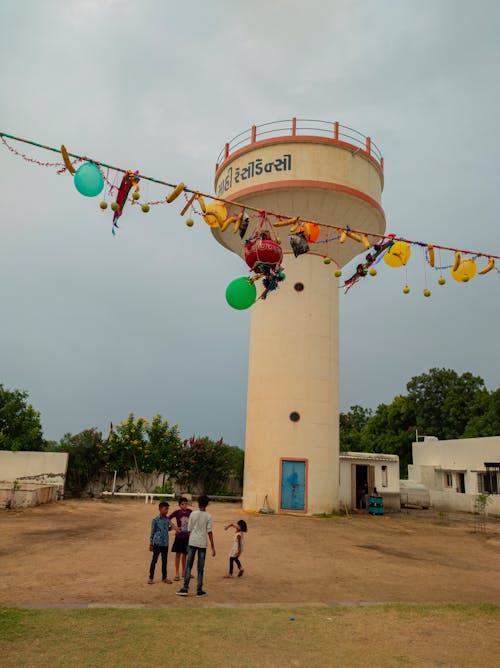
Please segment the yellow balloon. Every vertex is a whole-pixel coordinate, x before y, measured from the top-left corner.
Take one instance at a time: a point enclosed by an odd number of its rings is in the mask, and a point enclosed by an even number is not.
[[[391,247],[385,254],[383,259],[385,263],[389,266],[394,267],[400,267],[406,265],[410,257],[411,252],[409,244],[403,241],[396,241]]]
[[[206,205],[206,211],[203,217],[205,221],[208,225],[212,227],[216,227],[222,224],[226,220],[227,216],[227,212],[226,208],[224,204],[220,202],[211,202]]]
[[[477,269],[475,260],[471,259],[465,259],[461,260],[456,270],[450,272],[453,279],[459,282],[466,282],[472,279],[476,274]]]

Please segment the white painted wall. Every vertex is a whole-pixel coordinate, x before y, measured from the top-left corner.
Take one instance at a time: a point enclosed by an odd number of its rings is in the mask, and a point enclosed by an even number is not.
[[[12,509],[22,507],[27,507],[46,503],[60,499],[62,495],[62,488],[55,485],[47,485],[22,482],[14,486],[14,483],[4,482],[0,482],[0,508],[8,508]]]
[[[384,455],[376,453],[344,452],[340,454],[340,505],[341,509],[345,506],[350,509],[352,508],[351,478],[352,470],[352,464],[374,466],[375,478],[375,486],[378,492],[384,499],[384,505],[387,509],[396,510],[400,509],[399,457],[395,455]],[[384,486],[382,467],[387,466],[387,486]]]
[[[414,442],[412,446],[413,464],[409,465],[408,474],[410,479],[422,483],[429,489],[431,503],[436,509],[473,512],[476,496],[479,492],[478,485],[478,472],[485,472],[485,462],[500,462],[500,436],[468,439],[435,440]],[[500,515],[500,495],[491,495],[487,508],[487,512]],[[458,492],[458,477],[460,473],[464,473],[465,493]],[[451,486],[447,485],[447,473],[451,475]]]
[[[25,482],[30,482],[44,484],[53,484],[64,488],[68,458],[68,453],[43,452],[21,451],[16,452],[0,450],[0,481],[11,482],[15,480]]]
[[[413,465],[438,466],[460,470],[484,469],[484,461],[500,461],[500,436],[491,437],[463,439],[421,441],[412,443]]]

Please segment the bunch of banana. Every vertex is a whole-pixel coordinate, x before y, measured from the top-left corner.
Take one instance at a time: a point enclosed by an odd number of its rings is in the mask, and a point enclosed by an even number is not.
[[[435,266],[435,255],[434,248],[432,244],[428,244],[427,247],[429,262],[430,266],[433,267]]]

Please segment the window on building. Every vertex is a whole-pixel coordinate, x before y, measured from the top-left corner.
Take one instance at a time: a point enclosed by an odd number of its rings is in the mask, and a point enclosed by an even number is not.
[[[500,486],[500,469],[487,469],[486,472],[478,472],[478,492],[480,493],[499,494]]]
[[[465,473],[461,472],[456,473],[457,483],[457,492],[460,493],[465,493]]]
[[[454,487],[453,486],[453,474],[450,472],[444,472],[444,481],[445,487],[450,488]]]
[[[388,487],[388,474],[387,467],[386,465],[382,465],[381,470],[382,468],[382,487]]]

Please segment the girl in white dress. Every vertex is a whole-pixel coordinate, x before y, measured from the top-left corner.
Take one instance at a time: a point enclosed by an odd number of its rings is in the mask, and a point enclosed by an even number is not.
[[[238,568],[238,577],[242,577],[244,570],[241,566],[239,558],[244,548],[244,535],[247,531],[247,525],[244,520],[240,520],[235,524],[230,524],[225,527],[225,531],[231,527],[235,529],[234,541],[229,554],[229,570],[228,574],[224,575],[224,578],[233,578],[234,563]]]

